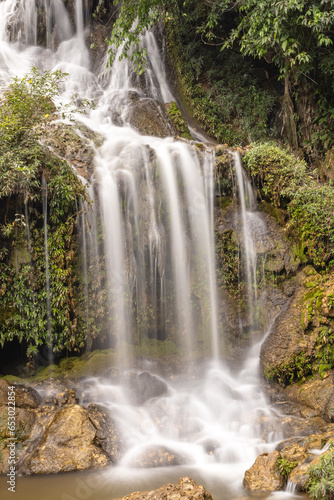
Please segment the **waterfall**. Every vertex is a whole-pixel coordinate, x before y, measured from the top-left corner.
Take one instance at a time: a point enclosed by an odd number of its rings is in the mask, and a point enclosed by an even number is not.
[[[256,233],[259,232],[259,228],[266,226],[263,220],[256,211],[256,201],[252,186],[243,168],[240,153],[233,152],[234,165],[237,181],[237,188],[240,207],[240,215],[242,232],[241,255],[241,259],[244,270],[241,274],[241,279],[245,282],[247,307],[248,311],[248,323],[256,327],[258,320],[257,287],[257,269],[256,240]]]
[[[94,207],[82,214],[80,224],[86,317],[88,326],[101,319],[110,344],[119,353],[115,363],[128,376],[135,377],[145,369],[154,381],[162,381],[167,391],[140,404],[119,381],[91,379],[85,390],[86,399],[107,406],[124,439],[123,454],[119,466],[107,472],[114,481],[127,483],[135,475],[140,485],[150,482],[153,470],[136,468],[144,454],[152,449],[167,450],[178,458],[175,474],[196,476],[219,492],[217,498],[228,500],[239,495],[244,472],[253,462],[258,454],[273,449],[272,441],[280,438],[279,432],[272,431],[271,414],[261,388],[259,373],[259,344],[253,346],[246,361],[239,370],[229,369],[221,362],[224,325],[220,325],[215,274],[214,243],[214,205],[215,189],[214,152],[208,147],[204,152],[190,142],[141,135],[129,125],[127,115],[133,91],[142,104],[148,99],[158,99],[162,104],[173,97],[167,84],[165,70],[152,33],[146,33],[143,40],[149,56],[148,71],[143,80],[136,76],[128,60],[116,60],[111,69],[100,78],[91,72],[89,53],[84,41],[85,19],[81,0],[75,2],[75,35],[61,0],[45,0],[47,48],[36,47],[36,1],[18,3],[14,0],[0,1],[0,81],[7,84],[12,75],[21,75],[35,65],[45,70],[62,69],[70,74],[62,96],[65,102],[74,91],[82,99],[96,96],[96,109],[86,116],[76,115],[75,119],[103,137],[104,142],[95,152],[95,170],[87,188]],[[256,309],[256,255],[250,227],[257,219],[251,187],[241,168],[240,157],[234,156],[239,189],[247,292],[252,309]],[[180,360],[181,376],[172,374],[163,381],[163,360],[145,359],[145,349],[158,344],[167,351],[171,344]],[[51,338],[50,281],[47,226],[47,183],[42,177],[48,332]],[[138,373],[131,363],[131,356],[137,346],[143,359]],[[170,480],[172,467],[161,467],[161,484]],[[105,298],[104,306],[94,303],[94,292]],[[11,37],[7,26],[14,26],[16,34]],[[19,13],[25,9],[30,13],[20,18]],[[204,367],[198,362],[204,358],[207,362]]]

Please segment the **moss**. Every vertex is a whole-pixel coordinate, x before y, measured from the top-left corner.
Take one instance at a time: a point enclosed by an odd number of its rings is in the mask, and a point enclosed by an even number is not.
[[[190,140],[193,138],[192,137],[188,128],[188,126],[180,110],[174,100],[166,105],[167,109],[167,112],[179,136],[186,139]]]

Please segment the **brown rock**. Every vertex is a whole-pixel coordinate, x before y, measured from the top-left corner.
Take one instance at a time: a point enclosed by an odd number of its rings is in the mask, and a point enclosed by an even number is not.
[[[186,499],[203,500],[212,500],[212,496],[202,485],[198,486],[190,477],[181,477],[178,484],[167,484],[156,490],[141,492],[135,492],[122,498],[122,500],[182,500]]]
[[[87,469],[106,466],[110,461],[104,452],[94,442],[96,434],[96,430],[88,417],[87,411],[79,405],[71,405],[59,409],[55,412],[51,412],[51,421],[47,426],[38,442],[32,442],[26,456],[22,458],[20,465],[19,472],[27,474],[42,474],[63,472]]]
[[[265,453],[261,454],[256,460],[252,467],[246,471],[243,482],[244,487],[251,491],[256,491],[267,492],[280,490],[284,487],[285,481],[283,477],[277,472],[277,461],[280,456],[279,452],[275,451],[269,454]]]

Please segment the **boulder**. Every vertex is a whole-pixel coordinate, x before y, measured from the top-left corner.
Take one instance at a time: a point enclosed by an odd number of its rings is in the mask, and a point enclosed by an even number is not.
[[[55,412],[49,412],[49,420],[39,439],[32,440],[25,455],[22,456],[18,466],[19,472],[25,474],[44,474],[64,472],[89,469],[108,465],[109,459],[104,451],[95,444],[96,430],[88,416],[88,412],[79,405],[71,405],[60,408]]]
[[[7,405],[8,403],[8,388],[10,385],[6,380],[2,379],[0,379],[0,406],[3,405]]]
[[[281,490],[284,487],[285,481],[284,477],[278,473],[277,466],[277,461],[280,456],[279,452],[275,451],[269,454],[265,453],[261,454],[256,460],[252,467],[246,471],[243,481],[243,486],[247,489],[254,492],[269,492]]]
[[[167,484],[156,490],[141,492],[135,492],[122,498],[121,500],[171,500],[183,500],[187,499],[202,500],[212,500],[211,494],[201,485],[198,486],[190,477],[182,477],[177,485],[175,484]]]
[[[142,405],[147,401],[152,398],[161,396],[167,391],[168,387],[166,383],[160,378],[147,372],[143,372],[138,374],[130,373],[126,374],[123,379],[123,384],[125,385],[129,397],[132,402],[138,405]]]

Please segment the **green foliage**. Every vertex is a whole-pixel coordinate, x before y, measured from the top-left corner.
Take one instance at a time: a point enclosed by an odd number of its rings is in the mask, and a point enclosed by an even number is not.
[[[227,288],[229,292],[232,296],[238,296],[239,274],[239,251],[238,244],[232,230],[224,232],[222,235],[216,233],[216,241],[215,250],[216,248],[217,280],[219,285]]]
[[[316,172],[308,171],[306,163],[271,142],[260,145],[256,145],[248,151],[243,160],[251,175],[256,178],[258,184],[260,196],[274,204],[274,206],[286,208],[289,216],[287,228],[299,241],[302,246],[307,257],[317,266],[323,266],[334,256],[334,188],[332,184],[320,184],[316,177]]]
[[[32,357],[38,353],[38,347],[44,344],[50,345],[47,323],[46,298],[46,274],[44,236],[44,223],[41,180],[43,173],[47,180],[48,214],[47,226],[50,267],[50,288],[52,347],[57,352],[63,349],[80,349],[84,344],[86,334],[78,319],[82,298],[82,286],[77,277],[78,255],[78,237],[76,229],[78,215],[77,202],[87,200],[86,191],[71,167],[40,144],[37,138],[49,119],[58,117],[58,112],[53,100],[58,95],[59,87],[66,75],[59,71],[42,73],[34,68],[30,74],[20,80],[15,78],[4,96],[0,110],[0,138],[2,146],[0,154],[0,209],[3,223],[0,227],[1,246],[0,261],[0,294],[1,298],[0,313],[0,345],[15,338],[27,343],[27,356]]]
[[[276,466],[279,473],[279,474],[285,477],[288,477],[291,472],[298,464],[297,462],[291,462],[286,459],[282,457],[277,458]]]
[[[308,471],[309,479],[307,486],[308,493],[313,500],[334,500],[334,453],[333,446],[330,446],[328,451],[319,457],[319,460],[317,464],[311,466]]]

